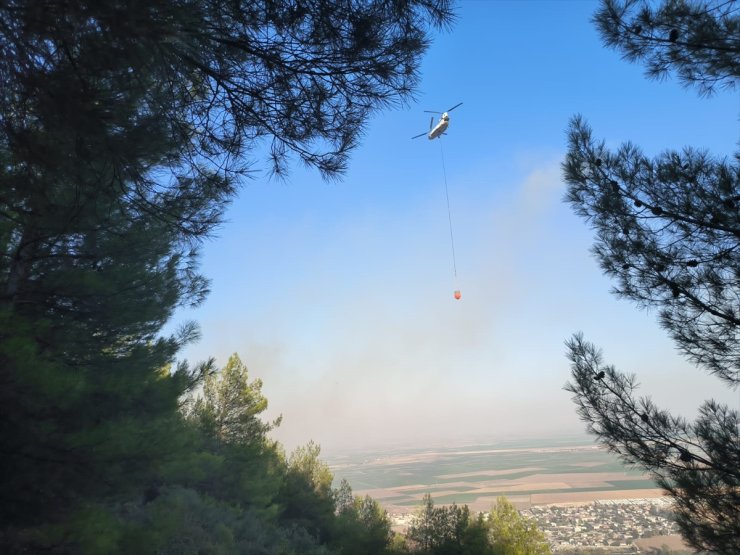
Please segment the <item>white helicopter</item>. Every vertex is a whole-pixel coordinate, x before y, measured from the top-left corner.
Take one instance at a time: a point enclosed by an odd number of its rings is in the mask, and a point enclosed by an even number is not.
[[[423,111],[427,113],[441,114],[441,117],[437,125],[433,127],[434,119],[433,115],[430,121],[430,129],[428,133],[422,133],[411,138],[415,139],[426,135],[430,141],[431,140],[441,137],[449,126],[449,117],[448,113],[463,104],[462,102],[442,113],[437,111]]]

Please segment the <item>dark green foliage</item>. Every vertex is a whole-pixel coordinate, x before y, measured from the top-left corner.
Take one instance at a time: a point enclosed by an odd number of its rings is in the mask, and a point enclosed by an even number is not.
[[[435,530],[435,516],[436,514],[433,500],[430,494],[425,494],[413,522],[409,527],[407,532],[407,536],[414,544],[419,552],[424,553],[431,553],[432,549],[437,546],[440,542]]]
[[[499,497],[490,512],[488,524],[492,538],[493,552],[497,555],[549,555],[551,551],[543,533],[537,528],[536,523],[522,517],[512,503],[503,497]]]
[[[413,547],[413,552],[434,555],[549,555],[550,550],[543,534],[537,527],[535,523],[525,520],[508,500],[500,497],[488,515],[479,514],[473,517],[466,505],[461,507],[456,505],[436,507],[430,495],[426,494],[414,520],[406,534]]]
[[[200,427],[206,435],[214,439],[219,446],[232,445],[263,445],[267,440],[267,432],[280,425],[281,417],[270,423],[263,423],[258,416],[268,408],[267,400],[261,393],[262,381],[258,379],[250,382],[247,368],[237,354],[233,354],[220,372],[206,376],[203,383],[203,394],[192,402],[188,412],[191,419]]]
[[[568,344],[574,380],[566,389],[574,393],[580,416],[587,422],[589,431],[597,436],[602,443],[628,463],[638,464],[649,473],[659,486],[665,489],[675,500],[676,518],[683,536],[692,544],[728,548],[727,553],[735,550],[740,532],[740,442],[738,436],[740,421],[737,411],[712,401],[705,402],[696,421],[689,422],[655,406],[649,398],[634,398],[635,377],[625,375],[602,363],[601,353],[578,334]],[[606,378],[598,384],[590,378],[599,369],[606,372]],[[647,423],[640,418],[641,412],[650,415]]]
[[[277,529],[268,525],[253,511],[218,501],[200,492],[176,486],[162,488],[155,499],[145,504],[128,503],[117,508],[118,515],[127,524],[118,546],[121,553],[160,553],[164,554],[231,553],[239,552],[260,553],[275,553],[279,545],[284,542]]]
[[[334,534],[335,538],[335,543],[343,553],[355,555],[381,555],[392,552],[390,544],[392,538],[391,523],[386,511],[374,500],[368,496],[362,497],[353,497],[348,483],[343,480],[339,490],[335,493],[337,514]]]
[[[293,455],[290,463],[286,462],[279,445],[266,435],[279,422],[265,423],[259,417],[267,407],[267,400],[262,396],[260,380],[249,381],[247,369],[237,355],[232,355],[223,369],[213,371],[205,380],[203,392],[185,404],[186,421],[190,438],[188,448],[176,453],[168,465],[163,466],[158,485],[140,502],[126,505],[119,509],[130,530],[121,542],[123,552],[127,552],[126,542],[141,542],[143,538],[163,553],[197,553],[205,551],[219,553],[326,553],[314,529],[305,525],[324,518],[325,493],[322,488],[306,488],[301,498],[304,520],[283,516],[286,511],[281,498],[286,484],[292,482],[292,470],[302,462],[302,468],[310,467],[304,457]],[[311,445],[298,453],[310,452],[314,457],[311,468],[322,469],[315,473],[331,484],[332,476],[318,458],[319,447]],[[331,527],[334,508],[332,495],[329,490],[329,521],[326,527]]]
[[[359,3],[302,2],[150,1],[27,2],[12,0],[0,4],[0,279],[0,551],[111,552],[133,540],[129,524],[114,507],[166,503],[160,496],[183,508],[179,514],[203,513],[202,534],[215,534],[209,513],[236,511],[231,520],[241,527],[237,506],[264,519],[281,511],[275,499],[287,470],[275,445],[257,439],[273,426],[249,418],[259,412],[261,400],[234,414],[235,423],[219,420],[218,411],[204,415],[197,427],[179,414],[180,398],[210,372],[210,365],[170,367],[179,348],[198,336],[192,323],[171,337],[160,337],[161,330],[178,306],[200,304],[208,292],[208,281],[197,271],[199,245],[217,226],[236,189],[236,178],[249,168],[253,152],[264,138],[271,144],[273,171],[282,172],[291,153],[329,177],[339,176],[370,112],[409,96],[431,29],[452,21],[448,0],[371,1]],[[290,526],[288,544],[305,553],[316,543],[300,526]]]
[[[426,554],[437,554],[462,552],[464,534],[471,521],[468,506],[459,507],[454,504],[450,506],[435,506],[431,494],[425,494],[415,517],[407,532],[407,537],[415,547],[415,552]]]
[[[185,367],[172,374],[167,369],[179,345],[195,336],[193,327],[186,327],[178,337],[158,338],[156,334],[178,303],[199,301],[206,284],[194,271],[190,247],[179,229],[160,219],[152,219],[126,198],[97,195],[94,181],[77,182],[60,169],[57,176],[46,176],[44,168],[25,168],[19,163],[15,169],[30,173],[27,185],[5,209],[15,224],[1,247],[8,264],[3,266],[0,306],[0,404],[3,408],[0,473],[0,509],[4,523],[31,524],[66,515],[77,500],[123,493],[149,480],[159,464],[178,443],[178,398],[190,383]],[[199,196],[204,204],[217,203],[220,193],[194,182],[181,190],[183,195]],[[191,201],[166,208],[174,217],[191,211]],[[167,203],[150,199],[157,210]]]
[[[569,131],[569,153],[564,164],[564,176],[569,185],[567,200],[578,214],[589,221],[598,236],[594,251],[604,271],[616,280],[615,294],[634,301],[640,306],[659,309],[660,321],[686,356],[722,379],[732,388],[740,383],[740,345],[736,337],[740,322],[740,271],[740,159],[717,159],[688,147],[682,152],[667,152],[653,159],[646,156],[634,145],[626,144],[615,152],[609,152],[592,138],[591,130],[580,117],[575,117]],[[593,161],[599,156],[604,164],[598,168]]]
[[[739,50],[740,19],[736,0],[676,0],[664,1],[658,5],[638,0],[605,0],[593,19],[606,44],[620,51],[628,61],[644,61],[649,77],[663,79],[673,70],[686,86],[697,86],[701,94],[712,94],[717,86],[734,89],[740,70]]]
[[[326,465],[319,459],[320,447],[312,441],[305,446],[297,448],[290,456],[287,462],[287,470],[279,493],[278,500],[282,509],[281,519],[284,524],[293,523],[303,528],[319,541],[323,543],[333,540],[333,527],[335,515],[335,497],[331,487],[333,476]]]
[[[658,308],[661,323],[686,357],[736,390],[740,381],[740,154],[729,160],[690,148],[650,158],[629,143],[612,153],[592,138],[590,127],[578,116],[569,129],[569,151],[563,166],[568,188],[567,200],[596,230],[595,254],[605,272],[617,281],[615,293],[645,308]],[[740,552],[740,417],[737,410],[709,400],[700,407],[698,419],[692,423],[658,408],[648,397],[635,397],[636,378],[603,363],[600,351],[577,334],[568,343],[573,379],[565,388],[573,393],[580,415],[598,440],[626,462],[644,469],[674,498],[677,522],[686,541],[697,549],[723,553]],[[595,19],[606,43],[620,49],[628,59],[646,61],[649,75],[660,76],[673,69],[686,84],[697,84],[700,93],[711,93],[717,84],[732,87],[740,76],[740,19],[737,2],[704,2],[666,1],[655,9],[646,4],[605,0]]]
[[[49,113],[78,118],[77,128],[117,130],[120,97],[132,89],[145,96],[140,117],[179,143],[171,155],[194,164],[215,162],[223,169],[245,169],[244,153],[249,153],[264,137],[270,144],[274,172],[284,172],[287,153],[292,153],[327,176],[335,176],[345,168],[349,151],[355,146],[369,114],[377,107],[408,98],[416,82],[420,55],[429,43],[429,28],[449,24],[453,18],[450,0],[376,0],[341,2],[233,1],[164,0],[124,2],[110,0],[92,2],[29,4],[25,2],[6,2],[1,12],[4,40],[0,45],[0,82],[7,83],[2,105],[19,106],[6,115],[17,121],[26,118],[26,101],[40,93]],[[59,67],[60,90],[51,94],[47,77]]]
[[[456,551],[461,554],[478,555],[489,555],[493,553],[494,546],[492,545],[490,528],[488,523],[485,518],[483,513],[479,513],[477,517],[469,519],[467,526],[462,533],[461,544],[462,548]]]
[[[162,488],[156,500],[146,504],[128,503],[115,508],[118,517],[126,523],[117,546],[119,553],[152,553],[172,555],[210,553],[251,553],[268,555],[279,554],[322,554],[330,552],[320,545],[303,530],[298,528],[281,528],[272,520],[250,508],[217,500],[201,492],[176,486]]]

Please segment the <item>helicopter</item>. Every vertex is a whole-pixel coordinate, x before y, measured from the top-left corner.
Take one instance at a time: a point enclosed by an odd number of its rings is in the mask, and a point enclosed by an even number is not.
[[[434,121],[434,116],[431,117],[430,124],[430,129],[428,133],[422,133],[411,138],[415,139],[426,135],[430,141],[431,140],[441,137],[449,126],[449,112],[450,112],[464,103],[461,102],[442,113],[437,111],[423,111],[427,113],[441,114],[440,119],[436,126],[433,127]]]

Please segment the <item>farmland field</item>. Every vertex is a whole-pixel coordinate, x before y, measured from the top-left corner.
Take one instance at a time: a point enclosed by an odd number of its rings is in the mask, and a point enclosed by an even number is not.
[[[585,503],[598,499],[614,499],[635,497],[657,497],[663,494],[651,480],[638,471],[625,466],[613,455],[585,440],[550,440],[529,442],[501,442],[496,444],[425,449],[399,449],[380,452],[355,453],[332,457],[329,462],[336,480],[347,479],[357,495],[369,494],[392,513],[412,512],[426,493],[430,493],[437,504],[467,504],[474,510],[487,510],[498,496],[506,496],[521,508],[539,504],[572,503]]]

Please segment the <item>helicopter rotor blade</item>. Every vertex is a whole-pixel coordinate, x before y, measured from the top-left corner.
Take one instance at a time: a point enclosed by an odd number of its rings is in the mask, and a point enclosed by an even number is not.
[[[411,138],[411,139],[415,139],[420,137],[425,136],[427,135],[426,131],[425,133],[422,133]]]
[[[430,133],[433,127],[434,120],[434,116],[432,116],[430,120],[430,125],[429,127]]]
[[[438,114],[442,114],[442,112],[436,111],[430,111],[426,110],[423,112],[427,113]]]
[[[462,105],[463,103],[462,101],[446,111],[449,112]]]

